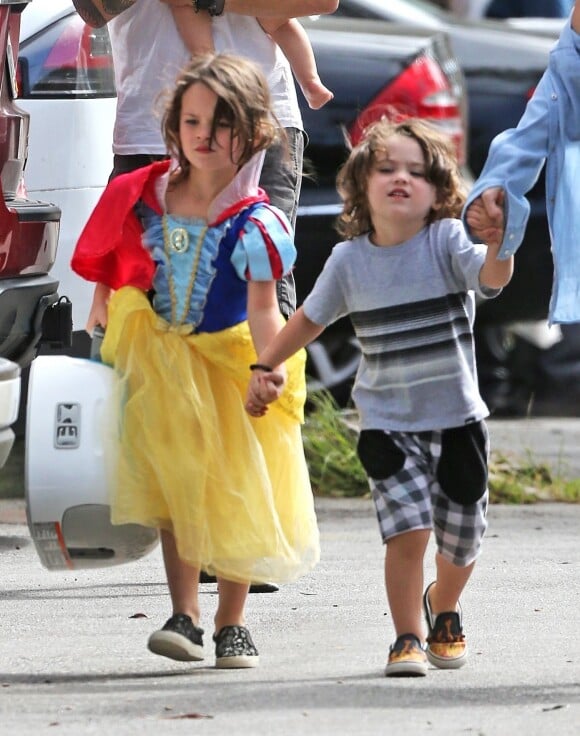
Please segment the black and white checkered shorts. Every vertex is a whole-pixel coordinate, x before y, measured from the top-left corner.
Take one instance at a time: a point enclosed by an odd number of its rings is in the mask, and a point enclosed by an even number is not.
[[[444,558],[459,566],[468,566],[479,555],[484,534],[487,526],[486,515],[488,500],[487,477],[487,461],[489,449],[488,433],[484,421],[450,429],[415,433],[368,430],[361,432],[358,449],[360,459],[367,472],[383,541],[405,532],[422,529],[433,529],[438,550]]]

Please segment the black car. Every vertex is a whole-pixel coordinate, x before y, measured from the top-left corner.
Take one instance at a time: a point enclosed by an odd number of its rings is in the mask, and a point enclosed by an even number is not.
[[[21,13],[30,0],[0,0],[0,56],[2,60],[2,72],[0,94],[0,169],[3,195],[0,199],[0,466],[5,462],[13,442],[13,434],[10,425],[16,418],[20,380],[20,368],[28,365],[35,355],[43,335],[51,329],[52,317],[59,311],[58,282],[48,274],[56,257],[60,212],[56,206],[27,199],[23,181],[23,172],[27,158],[28,116],[14,103],[17,87],[16,65],[18,52]]]

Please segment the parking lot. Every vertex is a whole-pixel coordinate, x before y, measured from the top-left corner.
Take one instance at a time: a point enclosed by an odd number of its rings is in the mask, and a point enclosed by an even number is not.
[[[0,605],[3,633],[0,649],[0,716],[4,732],[27,736],[35,734],[203,734],[357,736],[391,733],[438,735],[474,733],[490,736],[542,736],[547,732],[576,736],[580,717],[580,648],[576,633],[580,625],[580,554],[577,542],[580,507],[561,505],[492,507],[485,549],[463,601],[471,660],[459,671],[430,670],[425,678],[396,680],[382,676],[392,631],[384,597],[382,563],[383,552],[370,500],[318,499],[317,508],[321,529],[322,561],[309,576],[272,594],[250,596],[248,618],[262,658],[257,670],[238,671],[214,670],[210,638],[216,586],[204,585],[201,600],[206,638],[207,660],[197,665],[185,665],[154,657],[144,646],[148,635],[166,615],[169,608],[159,551],[127,567],[56,574],[42,569],[21,524],[0,524],[0,552],[4,571]],[[434,573],[428,565],[427,580]]]

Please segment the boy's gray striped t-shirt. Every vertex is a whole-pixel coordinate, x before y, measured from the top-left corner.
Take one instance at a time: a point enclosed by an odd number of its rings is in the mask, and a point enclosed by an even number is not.
[[[362,351],[362,357],[355,381],[353,399],[359,411],[362,429],[418,431],[448,428],[483,419],[489,412],[479,393],[472,331],[475,308],[474,292],[483,298],[495,297],[501,290],[482,288],[479,283],[479,273],[485,258],[486,246],[471,243],[460,220],[444,219],[425,228],[410,240],[395,246],[377,247],[365,236],[336,244],[304,306],[305,315],[314,323],[326,326],[346,315],[350,318]]]

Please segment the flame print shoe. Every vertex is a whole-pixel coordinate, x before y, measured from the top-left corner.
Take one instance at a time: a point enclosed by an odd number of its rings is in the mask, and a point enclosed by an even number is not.
[[[177,613],[170,618],[161,629],[155,632],[149,637],[148,648],[153,653],[179,661],[200,661],[204,659],[203,644],[203,629],[194,625],[191,617],[185,614]]]
[[[215,643],[216,663],[216,668],[250,668],[257,667],[259,663],[259,654],[252,640],[249,630],[242,626],[233,625],[224,627],[217,633],[213,637]]]
[[[462,611],[459,602],[457,611],[444,612],[440,613],[435,617],[432,612],[429,597],[429,590],[433,584],[432,582],[425,591],[423,598],[423,609],[428,628],[427,647],[426,652],[427,658],[431,664],[440,669],[457,669],[463,666],[467,660],[467,646],[462,627]]]
[[[390,647],[388,660],[385,671],[385,676],[389,677],[393,676],[398,677],[410,677],[425,676],[427,673],[427,659],[420,641],[413,633],[400,635]]]

